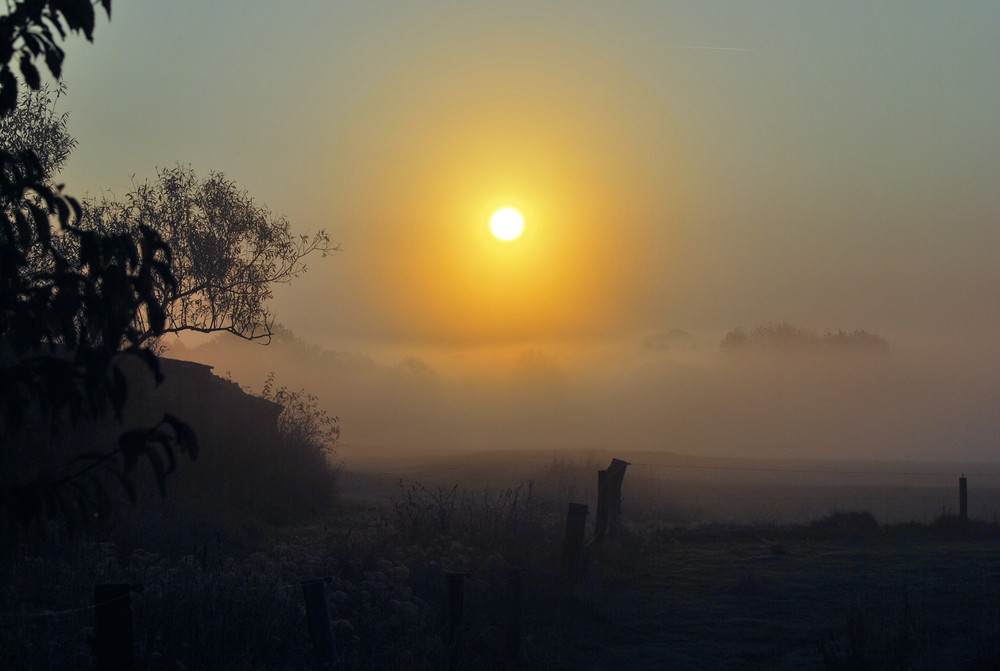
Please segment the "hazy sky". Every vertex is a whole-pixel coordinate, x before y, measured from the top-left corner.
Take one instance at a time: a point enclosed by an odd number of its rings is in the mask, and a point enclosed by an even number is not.
[[[345,372],[330,409],[358,406],[355,422],[343,411],[345,442],[502,443],[504,415],[524,428],[520,440],[559,444],[632,440],[638,447],[660,445],[683,433],[685,451],[738,452],[734,437],[755,423],[768,426],[752,449],[784,454],[858,418],[857,391],[884,383],[886,398],[867,397],[864,427],[839,438],[860,454],[905,454],[921,438],[920,456],[1000,457],[1000,397],[996,343],[1000,341],[1000,4],[993,2],[466,2],[462,3],[115,1],[112,21],[98,23],[94,45],[73,41],[65,68],[72,132],[80,142],[63,176],[71,193],[123,192],[161,167],[189,162],[201,175],[219,169],[301,231],[327,228],[345,251],[311,265],[308,275],[280,292],[274,307],[280,321],[318,347],[349,356],[383,372],[417,367],[448,388],[417,424],[407,424],[386,400],[388,387],[403,395],[399,380],[368,388]],[[743,405],[721,430],[717,412],[737,387],[759,399],[758,372],[727,370],[713,355],[726,329],[785,320],[816,329],[875,330],[892,343],[892,375],[840,366],[849,405],[797,394],[787,376],[781,388],[823,417],[802,426],[782,422],[800,411]],[[500,206],[515,206],[525,215],[525,235],[507,244],[488,235],[488,215]],[[676,329],[691,333],[696,345],[644,353],[642,338]],[[524,409],[504,407],[495,394],[535,399]],[[701,389],[679,402],[681,379]],[[768,448],[771,431],[783,432],[782,448]],[[581,429],[580,412],[595,425]]]

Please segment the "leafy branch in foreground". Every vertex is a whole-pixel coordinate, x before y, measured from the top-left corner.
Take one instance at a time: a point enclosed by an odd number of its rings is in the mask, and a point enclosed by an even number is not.
[[[0,510],[6,510],[6,535],[15,537],[26,532],[44,520],[61,519],[75,528],[87,527],[91,519],[105,515],[113,508],[106,481],[110,475],[118,482],[132,504],[136,502],[137,494],[132,474],[141,458],[148,460],[161,495],[165,495],[166,477],[176,469],[175,445],[181,454],[188,454],[193,460],[198,454],[198,445],[194,434],[187,425],[171,415],[167,415],[154,427],[129,430],[120,436],[117,448],[107,452],[86,452],[71,459],[68,473],[60,476],[45,469],[26,483],[0,488]]]
[[[129,430],[119,436],[115,448],[74,455],[72,446],[56,445],[59,434],[86,422],[94,426],[110,417],[121,420],[128,393],[129,378],[123,370],[127,361],[137,359],[158,383],[162,377],[156,356],[143,344],[149,336],[165,332],[166,313],[162,291],[175,294],[178,284],[171,270],[172,252],[157,231],[141,225],[133,236],[81,229],[81,204],[48,184],[49,172],[31,149],[15,152],[0,148],[0,541],[17,538],[55,518],[77,526],[108,510],[111,497],[102,477],[117,478],[131,499],[135,498],[133,479],[139,461],[148,461],[162,493],[166,476],[176,466],[176,452],[197,456],[197,443],[189,426],[169,415],[152,428]],[[56,79],[60,75],[63,52],[54,39],[77,31],[92,39],[95,16],[89,0],[27,0],[8,4],[9,14],[0,17],[0,121],[9,116],[18,102],[18,84],[10,63],[19,54],[20,71],[29,88],[38,91],[41,83],[32,59],[41,56]],[[50,458],[28,446],[41,436]],[[100,0],[106,11],[110,11],[110,0]]]
[[[79,203],[45,184],[43,167],[29,151],[18,157],[0,150],[0,296],[0,455],[4,466],[0,483],[0,523],[11,538],[46,520],[60,517],[72,523],[81,523],[105,510],[108,497],[98,471],[114,474],[133,499],[130,480],[140,458],[148,461],[162,490],[164,477],[175,467],[175,447],[194,458],[198,448],[192,431],[176,418],[167,417],[154,428],[129,431],[120,436],[115,450],[78,456],[60,455],[70,463],[33,469],[33,477],[13,466],[25,433],[47,432],[51,441],[68,426],[100,421],[110,415],[120,420],[128,394],[128,378],[123,370],[126,359],[137,358],[158,382],[162,378],[156,356],[142,345],[142,333],[136,330],[137,315],[154,331],[162,331],[166,320],[163,308],[153,290],[153,285],[173,286],[170,250],[153,230],[143,227],[138,242],[126,235],[106,236],[74,226],[80,211]],[[76,257],[68,258],[56,244],[56,237],[74,237]]]
[[[52,76],[59,80],[65,54],[56,39],[65,39],[69,33],[82,33],[88,41],[93,41],[93,33],[96,22],[96,14],[90,0],[21,0],[7,3],[9,14],[0,17],[0,117],[6,116],[17,104],[18,84],[12,61],[17,61],[19,73],[30,88],[37,91],[40,87],[40,74],[35,62],[38,58],[43,59]],[[100,4],[110,18],[111,0],[99,0]]]
[[[316,254],[323,257],[339,248],[322,229],[311,235],[294,235],[286,218],[275,215],[221,173],[213,172],[202,180],[189,166],[159,169],[155,180],[136,183],[122,199],[109,196],[83,201],[79,228],[103,235],[130,235],[138,242],[144,225],[154,229],[172,251],[174,286],[154,282],[154,290],[167,318],[163,331],[155,331],[152,324],[137,315],[141,341],[155,344],[158,335],[188,331],[207,333],[225,331],[249,340],[271,340],[275,323],[268,306],[275,284],[288,284],[306,271],[306,257]],[[53,94],[48,86],[17,92],[14,107],[0,121],[0,149],[16,155],[29,150],[38,158],[47,181],[62,167],[77,143],[67,130],[68,114],[56,114],[55,105],[66,89],[61,83]],[[73,236],[60,236],[57,241],[65,256],[74,256],[79,240]]]

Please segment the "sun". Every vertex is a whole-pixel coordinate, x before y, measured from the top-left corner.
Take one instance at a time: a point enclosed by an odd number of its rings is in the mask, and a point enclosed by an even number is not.
[[[522,232],[524,224],[521,214],[512,208],[502,208],[493,214],[490,221],[490,226],[493,233],[497,238],[504,240],[512,240],[518,237]]]

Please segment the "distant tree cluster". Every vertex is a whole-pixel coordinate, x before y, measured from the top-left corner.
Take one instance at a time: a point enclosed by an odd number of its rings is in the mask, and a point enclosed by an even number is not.
[[[778,322],[752,328],[738,327],[729,331],[721,343],[721,347],[732,350],[749,349],[761,349],[785,351],[805,351],[821,349],[868,351],[884,351],[888,349],[888,341],[875,333],[864,330],[825,332],[821,334],[816,329],[798,327],[787,322]]]

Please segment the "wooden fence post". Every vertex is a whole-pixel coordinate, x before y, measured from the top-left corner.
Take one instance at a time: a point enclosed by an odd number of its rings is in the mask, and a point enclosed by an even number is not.
[[[968,520],[967,479],[963,473],[959,480],[960,510],[960,519],[964,522]]]
[[[606,484],[606,497],[608,501],[608,534],[609,538],[615,538],[619,535],[620,525],[622,494],[622,485],[628,462],[617,459],[612,459],[608,472]]]
[[[450,671],[456,671],[459,667],[458,663],[460,655],[464,605],[464,587],[465,573],[447,573],[449,624],[449,631],[450,635],[448,667]]]
[[[608,470],[598,470],[598,497],[597,508],[595,518],[595,529],[594,542],[599,543],[603,541],[607,530],[609,513],[608,480]]]
[[[95,636],[93,642],[93,647],[99,671],[131,671],[135,670],[133,624],[130,594],[133,588],[130,584],[101,584],[95,586],[94,598],[95,606]],[[136,588],[141,590],[141,585]]]
[[[301,582],[306,609],[308,628],[312,645],[312,655],[317,668],[332,668],[335,660],[335,647],[329,617],[329,613],[325,596],[324,579],[312,579]]]
[[[568,507],[566,531],[562,556],[562,575],[563,579],[571,578],[575,579],[580,577],[582,573],[582,550],[586,524],[586,518],[589,512],[586,504],[569,503]]]

